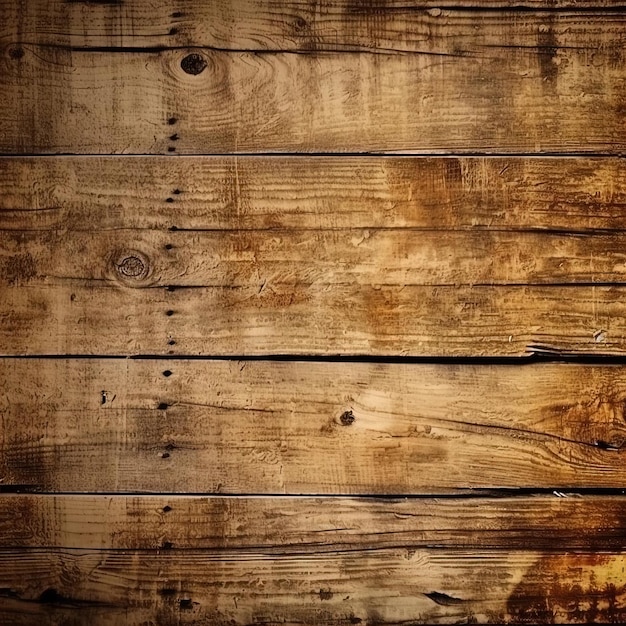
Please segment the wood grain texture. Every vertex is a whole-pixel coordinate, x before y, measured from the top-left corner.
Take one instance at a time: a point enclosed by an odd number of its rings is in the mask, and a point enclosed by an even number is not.
[[[621,367],[536,364],[524,366],[328,363],[303,362],[63,359],[5,359],[0,363],[4,393],[0,395],[3,436],[0,451],[0,475],[4,488],[72,492],[164,492],[177,493],[403,494],[452,492],[469,488],[533,488],[622,487],[626,478],[624,463],[626,381]]]
[[[507,551],[412,549],[399,547],[391,549],[368,549],[306,554],[267,553],[260,549],[235,551],[160,550],[151,552],[84,550],[0,550],[3,566],[0,570],[0,616],[11,625],[42,623],[67,626],[84,625],[207,624],[223,626],[258,624],[363,625],[485,623],[619,623],[625,618],[623,572],[626,562],[623,553],[542,553],[531,550]]]
[[[426,355],[430,356],[525,355],[536,352],[622,354],[626,348],[624,289],[624,167],[619,160],[587,159],[244,158],[132,159],[122,162],[112,158],[8,159],[0,163],[0,224],[5,242],[0,257],[0,285],[5,296],[0,302],[0,350],[6,354],[200,354],[204,355],[335,354]]]
[[[398,498],[195,496],[166,495],[160,496],[2,494],[0,498],[0,548],[114,550],[262,550],[266,553],[289,554],[331,553],[339,551],[394,548],[421,549],[532,550],[548,553],[562,551],[623,551],[626,547],[626,502],[623,496],[585,496],[559,493],[547,496]]]
[[[510,29],[510,43],[537,45],[537,24],[544,20],[560,29],[571,28],[579,29],[587,21],[597,19],[619,20],[617,15],[624,8],[613,0],[476,0],[472,2],[453,0],[370,0],[366,1],[334,0],[321,5],[313,0],[232,0],[228,2],[187,1],[183,7],[172,1],[152,3],[147,0],[136,0],[130,3],[111,1],[30,2],[23,0],[1,0],[0,11],[5,18],[0,26],[0,42],[6,45],[41,44],[54,46],[128,48],[139,47],[204,47],[231,50],[295,50],[310,51],[363,48],[368,51],[376,49],[438,52],[460,48],[475,50],[487,45],[502,42],[503,31]],[[470,27],[475,33],[469,36]]]
[[[187,157],[175,159],[161,156],[123,158],[113,157],[5,158],[0,160],[0,229],[22,231],[47,230],[68,231],[167,229],[215,230],[355,228],[398,228],[433,229],[556,230],[568,232],[620,231],[626,228],[626,166],[623,159],[578,157],[551,158],[495,157],[285,157],[277,155],[270,157]]]
[[[190,17],[198,28],[174,27],[174,42],[165,46],[146,34],[143,41],[124,36],[109,8],[81,2],[77,26],[62,26],[60,38],[66,43],[39,42],[38,33],[49,30],[41,24],[20,33],[15,19],[9,21],[0,63],[0,88],[3,94],[0,119],[0,152],[8,153],[105,153],[386,152],[466,153],[471,152],[596,152],[620,154],[626,149],[626,135],[622,122],[625,107],[623,66],[625,13],[618,11],[599,14],[503,11],[488,13],[380,8],[340,12],[316,25],[316,14],[306,17],[281,7],[271,15],[245,3],[240,13],[229,9],[229,3],[207,3],[209,15],[216,10],[224,18]],[[75,46],[72,32],[81,32],[81,21],[106,26],[107,45],[93,46],[89,35]],[[93,23],[89,16],[95,10],[101,17]],[[257,12],[247,28],[245,17]],[[209,28],[216,43],[207,44]]]

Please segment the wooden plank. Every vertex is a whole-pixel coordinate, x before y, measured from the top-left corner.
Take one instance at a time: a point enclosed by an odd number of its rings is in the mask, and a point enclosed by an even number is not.
[[[148,0],[135,0],[130,4],[114,1],[37,2],[22,0],[0,0],[0,12],[5,18],[0,26],[0,37],[8,44],[39,44],[79,47],[154,47],[199,46],[227,49],[255,49],[322,50],[338,46],[432,51],[453,46],[445,37],[444,30],[460,45],[474,49],[493,42],[512,21],[517,21],[514,32],[518,42],[537,44],[536,23],[541,19],[560,25],[570,22],[579,29],[586,19],[613,18],[623,7],[610,0],[421,0],[379,0],[364,2],[337,0],[320,5],[312,0],[239,0],[227,2],[187,1],[183,9],[174,1],[153,3]],[[472,39],[463,29],[469,21],[476,34]]]
[[[132,159],[122,162],[111,158],[7,159],[0,165],[0,227],[5,237],[0,258],[1,315],[0,350],[6,354],[237,354],[525,355],[534,352],[621,354],[626,346],[624,300],[624,214],[626,178],[621,160],[587,159],[244,158]]]
[[[159,156],[120,159],[116,157],[10,158],[0,159],[0,230],[78,230],[143,229],[166,230],[172,226],[196,230],[361,228],[472,229],[589,231],[626,229],[626,163],[618,158],[428,157],[273,157],[188,157],[177,159]]]
[[[626,477],[622,455],[626,433],[623,416],[626,394],[626,381],[622,367],[542,364],[524,366],[284,362],[85,359],[3,359],[2,368],[0,475],[4,488],[72,492],[108,492],[348,494],[411,494],[453,492],[467,488],[622,488]]]
[[[353,27],[350,12],[337,15],[322,27],[327,36],[319,38],[316,30],[291,41],[278,29],[258,38],[256,22],[248,29],[241,26],[247,13],[228,12],[224,3],[207,3],[221,7],[230,20],[229,36],[239,47],[230,48],[196,46],[181,26],[182,45],[161,47],[152,40],[148,47],[129,37],[128,48],[114,25],[112,42],[103,47],[74,47],[70,36],[65,44],[38,43],[23,32],[25,40],[9,44],[0,60],[0,87],[4,96],[0,111],[0,151],[6,153],[128,153],[175,154],[249,152],[412,152],[441,153],[598,152],[620,155],[626,148],[626,134],[622,122],[625,106],[623,65],[625,14],[621,11],[595,14],[509,11],[489,13],[433,11],[361,12]],[[306,30],[306,16],[285,17],[282,9],[269,21]],[[415,34],[405,32],[408,17],[416,14]],[[231,32],[243,32],[244,41],[237,43]],[[390,28],[377,29],[391,13]],[[334,31],[331,24],[337,20],[347,27]],[[15,40],[20,34],[11,31],[4,37]],[[216,24],[208,18],[200,18],[202,24]],[[89,8],[80,18],[90,20]]]
[[[341,625],[352,624],[563,623],[621,622],[625,619],[623,573],[626,561],[624,553],[543,553],[532,550],[504,551],[409,549],[401,546],[393,549],[367,549],[319,553],[313,548],[307,555],[267,553],[259,549],[236,551],[163,550],[150,552],[85,550],[0,550],[3,566],[0,570],[0,616],[9,624],[42,624],[73,626],[87,623],[100,625],[191,624],[282,624]]]
[[[626,351],[626,288],[622,286],[536,286],[488,287],[454,286],[318,285],[307,286],[276,283],[264,288],[262,279],[246,287],[192,287],[173,290],[155,289],[131,289],[92,282],[71,281],[53,288],[15,284],[4,287],[0,308],[0,351],[4,354],[31,355],[200,355],[216,356],[303,355],[525,357],[535,354],[576,355],[623,355]]]
[[[26,548],[112,550],[205,550],[210,549],[251,550],[291,554],[324,553],[371,548],[443,549],[518,550],[532,549],[540,552],[571,551],[623,551],[626,547],[626,500],[619,496],[585,496],[561,493],[547,496],[414,498],[280,497],[125,496],[9,494],[0,495],[0,548]]]
[[[53,300],[56,289],[76,285],[76,295],[85,290],[142,289],[144,299],[151,300],[149,289],[231,289],[258,294],[267,289],[290,287],[295,299],[316,297],[317,293],[347,286],[354,289],[383,287],[395,291],[408,287],[601,285],[626,286],[626,230],[601,233],[502,231],[494,230],[416,230],[408,228],[343,228],[234,230],[205,232],[159,229],[102,229],[91,211],[85,212],[78,231],[68,228],[30,231],[27,217],[22,216],[25,228],[4,233],[4,245],[0,258],[0,283],[5,288],[13,286],[17,298],[21,289],[37,291]]]

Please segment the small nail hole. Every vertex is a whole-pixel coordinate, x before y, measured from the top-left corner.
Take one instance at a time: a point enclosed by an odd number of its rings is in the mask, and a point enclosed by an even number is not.
[[[166,244],[165,247],[166,250],[170,250],[173,249],[173,245],[171,244]]]
[[[166,313],[167,316],[172,316],[174,313],[174,311],[172,310],[167,310]]]
[[[161,458],[164,458],[165,459],[170,457],[170,454],[167,452],[165,452],[161,454]]]
[[[170,146],[169,148],[168,146],[168,152],[175,152],[176,148],[174,146]]]
[[[173,192],[173,194],[178,195],[182,192],[181,191],[180,189],[174,189]]]
[[[168,404],[166,403],[160,403],[157,408],[159,409],[157,410],[167,410],[168,408]]]
[[[179,139],[179,135],[176,133],[175,133],[169,137],[170,140],[175,141]]]
[[[174,125],[177,121],[177,118],[173,117],[170,117],[168,120],[168,124],[170,125]]]
[[[172,346],[176,344],[176,341],[172,339],[168,341],[168,345]]]
[[[179,32],[177,28],[171,28],[169,32],[169,35],[175,35]]]
[[[166,370],[162,373],[164,377],[168,377],[172,375],[172,372],[170,370]]]
[[[169,505],[167,505],[162,508],[163,513],[167,513],[171,511],[172,509]]]
[[[168,197],[166,200],[167,203],[173,203],[174,201],[175,200],[171,197]]]

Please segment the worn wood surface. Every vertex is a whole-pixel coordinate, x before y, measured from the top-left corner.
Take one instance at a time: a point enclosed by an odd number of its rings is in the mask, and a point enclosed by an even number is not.
[[[39,21],[35,9],[21,25],[19,4],[15,18],[6,20],[1,37],[5,43],[0,61],[0,151],[6,153],[107,153],[382,152],[412,151],[436,153],[597,152],[619,154],[626,149],[626,134],[622,122],[625,105],[623,72],[625,17],[623,11],[585,12],[454,11],[370,6],[366,2],[354,11],[324,11],[289,9],[257,10],[256,3],[243,3],[241,10],[229,10],[229,3],[207,3],[191,29],[184,19],[161,15],[163,20],[181,20],[180,26],[150,26],[144,37],[124,36],[124,28],[135,24],[133,11],[127,15],[125,5],[112,9],[99,3],[78,3],[73,9],[50,9],[63,23],[59,30]],[[142,4],[143,23],[153,16]],[[152,37],[154,28],[165,34]]]
[[[173,1],[154,3],[144,0],[136,0],[131,3],[78,1],[37,3],[23,0],[1,0],[0,10],[5,18],[0,28],[0,41],[5,45],[41,45],[75,48],[157,48],[202,47],[236,51],[241,49],[310,51],[339,50],[438,52],[478,51],[486,46],[501,45],[506,35],[509,45],[554,46],[537,35],[548,30],[567,38],[592,29],[594,20],[605,20],[611,23],[607,34],[609,42],[620,43],[623,6],[611,0],[525,0],[477,0],[473,2],[423,0],[381,0],[358,2],[343,0],[320,4],[313,0],[239,0],[227,2],[187,1],[184,7]],[[546,24],[548,29],[543,30],[536,27]]]
[[[4,488],[70,492],[138,492],[290,494],[403,494],[451,492],[468,488],[622,488],[626,475],[622,456],[626,432],[623,409],[626,398],[626,377],[621,367],[539,364],[524,366],[221,361],[82,359],[5,359],[0,363],[4,393],[0,394],[3,435],[0,451],[0,475]]]
[[[572,493],[556,493],[542,496],[403,498],[292,497],[200,496],[163,495],[159,496],[3,494],[0,498],[0,548],[114,550],[262,550],[266,553],[288,554],[332,553],[338,551],[397,548],[422,549],[532,550],[547,553],[562,551],[623,551],[626,547],[626,500],[620,496],[583,496]]]
[[[0,622],[1,626],[400,625],[463,623],[581,623],[626,621],[626,467],[626,369],[608,360],[561,364],[519,359],[477,362],[451,357],[626,355],[626,178],[625,81],[626,7],[609,0],[330,0],[151,1],[141,0],[0,1],[0,154],[0,231]]]
[[[626,227],[626,166],[621,158],[551,157],[473,157],[291,157],[273,156],[175,158],[164,157],[19,157],[0,159],[0,229],[19,231],[55,231],[166,230],[174,226],[180,229],[219,231],[226,230],[402,228],[454,230],[556,230],[564,233],[623,231]]]
[[[359,354],[451,356],[527,355],[533,352],[623,354],[626,349],[624,290],[624,167],[620,160],[475,158],[456,159],[374,158],[193,158],[181,160],[137,158],[123,162],[111,158],[9,159],[0,163],[0,223],[4,240],[0,258],[0,280],[5,296],[0,302],[0,350],[5,354],[199,354],[203,355],[288,354]]]
[[[205,551],[192,550],[120,551],[50,549],[46,550],[0,550],[3,566],[0,570],[0,613],[12,624],[44,623],[53,625],[106,624],[116,625],[183,624],[241,625],[262,623],[328,625],[360,624],[509,623],[564,623],[621,622],[626,616],[623,606],[625,557],[619,553],[538,553],[531,548],[517,551],[447,550],[400,548],[343,550],[325,553],[312,548],[308,554],[268,553],[262,549]]]

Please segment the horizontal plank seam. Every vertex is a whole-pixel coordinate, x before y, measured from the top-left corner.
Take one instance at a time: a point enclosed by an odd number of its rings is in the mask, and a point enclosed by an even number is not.
[[[119,554],[138,553],[146,555],[157,554],[213,554],[217,555],[233,553],[265,555],[276,557],[290,557],[322,555],[357,553],[386,552],[414,547],[416,551],[442,551],[457,552],[476,551],[502,554],[535,552],[532,547],[522,547],[513,545],[509,547],[493,546],[484,543],[460,542],[456,544],[421,543],[417,544],[409,541],[402,543],[393,543],[376,546],[361,546],[350,544],[330,544],[316,543],[268,545],[234,545],[222,547],[187,547],[123,548],[108,547],[104,548],[91,547],[87,548],[56,546],[42,546],[16,545],[9,547],[0,547],[0,555],[7,555],[17,553],[20,557],[26,554],[49,553],[99,554],[104,553],[115,553]],[[554,545],[541,545],[541,553],[556,553],[597,554],[600,546],[590,548],[580,547],[573,547],[571,543],[565,541],[560,546],[557,538]],[[626,552],[621,543],[607,538],[602,543],[609,552]],[[497,531],[482,531],[486,535],[498,535]],[[302,549],[285,550],[280,548],[298,548],[300,545]],[[536,530],[528,532],[530,538]],[[470,532],[475,535],[478,530]]]
[[[209,492],[125,491],[101,491],[93,492],[41,490],[32,485],[0,485],[0,497],[19,495],[90,497],[168,497],[192,498],[197,497],[227,499],[231,498],[286,499],[298,498],[315,499],[373,500],[387,502],[411,500],[436,500],[441,499],[452,500],[487,499],[495,500],[547,496],[558,498],[580,498],[592,496],[614,497],[618,498],[626,496],[626,488],[604,487],[578,487],[571,489],[562,486],[552,487],[536,487],[468,488],[460,487],[443,492],[436,492],[405,494],[331,493],[306,493],[296,494],[274,493],[221,493]]]
[[[510,6],[463,5],[463,4],[441,6],[441,11],[450,12],[493,13],[499,14],[506,13],[554,13],[558,14],[615,13],[626,12],[626,5],[596,6],[540,6],[521,3]],[[368,11],[394,12],[415,11],[431,11],[434,6],[429,4],[389,6],[382,2],[378,5],[373,1],[367,4]]]
[[[268,152],[250,152],[192,153],[171,155],[166,153],[87,153],[71,152],[45,153],[23,152],[0,152],[0,160],[35,158],[52,159],[69,158],[150,158],[185,159],[207,158],[224,159],[229,157],[272,158],[299,158],[303,159],[318,158],[353,158],[357,157],[402,158],[452,159],[479,158],[512,158],[557,159],[565,158],[572,159],[586,158],[605,159],[621,159],[626,158],[626,152],[622,151],[543,151],[533,152],[466,151],[460,152],[445,150],[426,152],[417,150],[397,152],[382,150],[383,151],[303,152],[278,151]]]
[[[261,56],[270,55],[297,55],[324,56],[340,54],[362,55],[361,54],[414,56],[419,55],[441,57],[477,58],[476,51],[482,49],[490,50],[497,49],[524,49],[542,51],[553,56],[555,49],[586,50],[595,50],[592,46],[544,45],[539,43],[531,45],[515,44],[478,44],[476,49],[456,52],[435,51],[405,48],[396,48],[362,45],[354,43],[339,44],[336,42],[328,47],[306,48],[233,48],[215,46],[207,44],[129,46],[81,46],[31,41],[20,41],[20,45],[59,50],[76,53],[137,54],[149,54],[174,51],[182,51],[197,50],[230,54],[252,54]],[[608,13],[604,13],[599,19],[606,20]]]
[[[518,367],[525,365],[530,366],[536,363],[553,363],[591,365],[611,365],[622,366],[626,365],[626,355],[565,353],[559,353],[557,349],[551,349],[537,345],[537,351],[518,356],[387,356],[351,354],[331,355],[283,354],[251,355],[144,354],[125,355],[121,354],[0,354],[0,359],[45,360],[109,360],[220,361],[295,362],[331,363],[396,364],[468,365],[508,365]]]

